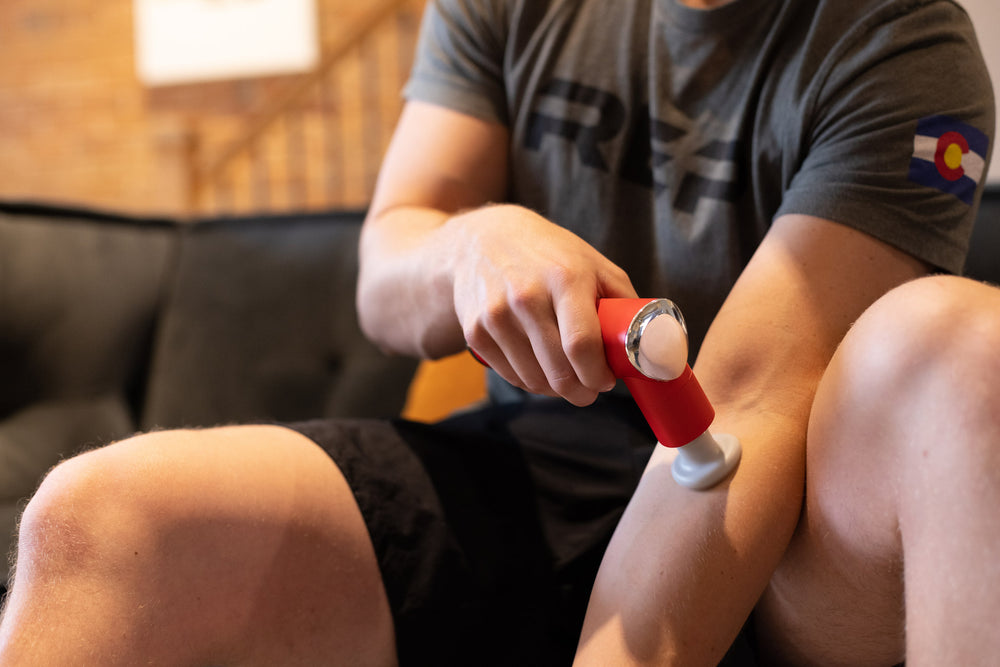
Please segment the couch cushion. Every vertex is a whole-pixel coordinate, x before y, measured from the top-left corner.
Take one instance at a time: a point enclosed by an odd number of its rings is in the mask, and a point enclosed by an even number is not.
[[[126,218],[38,206],[2,204],[0,208],[0,427],[0,553],[7,553],[17,504],[30,493],[46,470],[73,451],[131,433],[137,426],[156,314],[173,260],[177,240],[174,226],[167,221]]]
[[[152,372],[142,426],[152,428],[263,420],[294,420],[325,416],[398,416],[416,365],[414,360],[386,357],[361,335],[354,305],[361,212],[336,214],[205,221],[184,230],[176,276],[157,335]]]
[[[40,399],[78,398],[135,388],[146,365],[150,338],[177,242],[175,227],[167,222],[77,214],[57,209],[0,206],[0,363],[5,375],[0,387],[0,416],[7,415]]]

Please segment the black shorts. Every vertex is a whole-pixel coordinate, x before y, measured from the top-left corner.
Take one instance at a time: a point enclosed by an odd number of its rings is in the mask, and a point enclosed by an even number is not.
[[[326,449],[345,475],[368,526],[394,618],[400,665],[569,665],[573,658],[592,583],[605,548],[651,452],[655,440],[631,399],[607,395],[588,408],[576,408],[562,401],[542,399],[484,409],[431,425],[400,421],[320,420],[289,425]]]

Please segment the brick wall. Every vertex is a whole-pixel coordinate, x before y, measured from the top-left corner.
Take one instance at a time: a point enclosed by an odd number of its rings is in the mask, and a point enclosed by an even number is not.
[[[144,213],[179,213],[185,210],[188,193],[188,161],[195,147],[208,156],[239,135],[248,118],[293,81],[289,76],[145,90],[135,77],[133,59],[132,0],[3,0],[0,4],[0,198],[72,203]],[[239,158],[226,176],[230,184],[203,201],[204,211],[222,206],[235,211],[362,206],[368,198],[375,169],[398,112],[398,92],[407,71],[422,3],[416,0],[392,24],[347,57],[330,76],[324,90],[309,97],[304,111],[278,123],[254,150],[259,159]],[[370,0],[318,0],[322,42],[331,43],[364,12]],[[288,151],[304,145],[305,159],[289,166]],[[378,123],[362,125],[362,118],[376,118]]]

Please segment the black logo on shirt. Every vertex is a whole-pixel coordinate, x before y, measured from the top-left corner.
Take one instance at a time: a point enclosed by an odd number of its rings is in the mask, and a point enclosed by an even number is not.
[[[630,124],[628,111],[621,99],[612,92],[562,79],[553,79],[541,88],[542,100],[530,114],[524,142],[527,149],[540,151],[544,137],[552,135],[574,143],[579,160],[585,165],[609,173],[613,171],[621,178],[653,189],[658,197],[673,192],[673,208],[692,214],[701,198],[734,202],[742,190],[738,164],[741,148],[740,142],[705,137],[694,121],[677,122],[685,117],[678,111],[673,123],[652,117],[648,103],[637,110],[635,119]],[[601,145],[617,139],[626,131],[624,152],[615,170],[609,164]],[[556,100],[557,104],[545,104],[545,98]]]

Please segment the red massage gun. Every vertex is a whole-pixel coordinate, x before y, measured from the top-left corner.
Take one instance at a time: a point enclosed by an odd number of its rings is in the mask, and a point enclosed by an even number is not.
[[[680,311],[674,303],[666,299],[602,299],[597,303],[607,361],[616,377],[623,379],[661,445],[678,449],[672,468],[673,477],[681,485],[696,489],[709,489],[727,476],[739,462],[741,449],[738,438],[727,434],[712,435],[708,430],[715,416],[714,410],[687,362],[688,349],[686,328]]]
[[[679,308],[668,299],[628,299],[607,298],[598,300],[598,311],[607,361],[615,376],[623,380],[661,445],[677,449],[677,456],[672,465],[672,475],[679,484],[694,489],[708,489],[726,477],[737,465],[741,456],[741,447],[737,437],[726,434],[712,435],[708,430],[716,413],[687,362],[688,349],[686,327]],[[470,350],[479,361],[485,364],[478,354]]]

